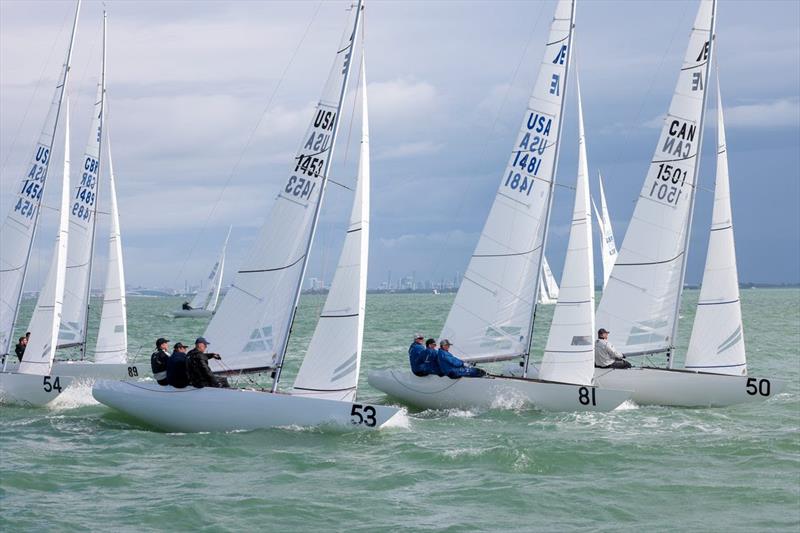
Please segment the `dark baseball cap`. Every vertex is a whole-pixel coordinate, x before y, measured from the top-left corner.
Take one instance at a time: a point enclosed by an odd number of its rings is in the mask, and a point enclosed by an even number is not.
[[[158,338],[156,342],[156,347],[160,346],[161,344],[170,342],[169,339],[162,338]]]
[[[598,335],[601,334],[608,334],[611,332],[603,328],[600,328],[598,331]]]
[[[189,347],[180,342],[178,342],[174,345],[174,349],[184,348],[188,348]]]
[[[203,343],[204,344],[209,345],[211,344],[208,340],[203,337],[199,337],[195,340],[195,344]]]

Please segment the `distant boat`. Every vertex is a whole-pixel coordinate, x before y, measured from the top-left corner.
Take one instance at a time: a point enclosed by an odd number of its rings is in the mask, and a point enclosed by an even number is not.
[[[542,273],[540,279],[540,286],[538,303],[544,305],[552,305],[557,302],[559,295],[559,288],[545,256],[542,263]]]
[[[603,273],[603,288],[605,288],[616,260],[617,254],[616,246],[611,222],[606,201],[603,185],[602,177],[598,172],[598,177],[601,207],[599,211],[592,200],[592,204],[595,215],[597,219],[600,236],[600,252],[602,261]]]
[[[432,292],[435,296],[436,295],[440,294],[438,290],[437,289],[433,289]]]
[[[274,377],[272,390],[205,388],[199,389],[108,381],[96,381],[92,392],[97,401],[165,430],[187,432],[245,430],[279,426],[332,424],[352,428],[378,429],[398,414],[399,408],[358,402],[356,398],[363,339],[368,256],[370,168],[366,88],[363,55],[361,64],[362,130],[359,170],[351,214],[339,262],[320,318],[291,391],[279,393],[277,389],[326,185],[361,18],[363,1],[353,11],[353,25],[344,35],[322,97],[293,164],[289,179],[275,201],[258,241],[234,279],[232,286],[203,335],[212,341],[218,339],[228,351],[221,361],[212,361],[212,370],[230,373],[271,371]]]
[[[184,308],[173,311],[171,314],[174,318],[195,318],[208,317],[212,316],[216,308],[222,285],[226,253],[230,235],[231,228],[229,228],[219,257],[217,261],[213,266],[207,279],[206,285],[197,292],[191,302],[184,304]]]

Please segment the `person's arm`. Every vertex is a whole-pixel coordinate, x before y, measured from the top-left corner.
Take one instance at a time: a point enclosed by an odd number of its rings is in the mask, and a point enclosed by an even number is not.
[[[214,387],[219,387],[220,383],[216,376],[212,372],[208,364],[208,360],[205,358],[200,358],[200,363],[202,371],[209,383]],[[213,354],[207,354],[210,356]]]
[[[446,362],[452,366],[457,367],[461,367],[465,366],[464,362],[460,359],[454,356],[448,352],[440,349],[439,353]]]
[[[611,343],[607,342],[606,343],[607,353],[616,360],[624,360],[624,355],[615,348]]]

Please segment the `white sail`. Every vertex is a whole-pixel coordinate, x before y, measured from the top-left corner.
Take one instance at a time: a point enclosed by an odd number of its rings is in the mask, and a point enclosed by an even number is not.
[[[617,251],[611,221],[609,214],[602,180],[602,176],[598,173],[601,207],[600,212],[592,200],[592,205],[597,219],[600,236],[600,252],[602,261],[603,273],[603,288],[605,288],[612,271],[617,255]]]
[[[41,290],[28,327],[31,335],[19,368],[19,373],[49,376],[55,352],[63,301],[69,230],[68,214],[70,197],[69,182],[70,162],[69,155],[70,151],[69,102],[67,101],[65,107],[65,129],[64,162],[60,207],[59,212],[59,221],[51,264],[45,283]]]
[[[46,119],[29,163],[16,191],[13,195],[12,209],[4,220],[0,234],[0,354],[8,354],[12,337],[37,224],[60,111],[68,81],[74,40],[80,8],[80,0],[76,7],[69,47]]]
[[[89,308],[90,282],[93,259],[100,166],[100,156],[104,111],[105,87],[105,16],[104,16],[103,45],[103,53],[100,76],[98,80],[92,122],[86,147],[72,190],[69,218],[70,234],[63,308],[58,343],[59,347],[84,344],[86,339],[87,312]]]
[[[205,335],[210,341],[225,342],[224,365],[214,360],[212,370],[252,370],[277,366],[282,359],[297,302],[331,160],[339,117],[340,104],[346,89],[361,3],[358,8],[350,10],[355,22],[345,32],[320,100],[315,108],[311,122],[291,166],[288,179],[282,188],[254,244],[251,253],[235,276],[228,292],[208,326]]]
[[[702,127],[711,48],[710,43],[715,5],[713,0],[701,0],[678,81],[660,137],[622,246],[597,311],[596,321],[598,326],[610,330],[617,349],[627,354],[669,351],[673,343],[682,288],[698,161],[702,142]]]
[[[463,359],[472,360],[490,357],[496,359],[511,358],[527,352],[529,346],[532,318],[537,296],[546,222],[549,212],[561,127],[562,103],[566,85],[572,35],[574,5],[571,0],[559,0],[537,79],[516,141],[487,219],[441,334],[454,341],[454,352]]]
[[[213,311],[217,305],[219,294],[221,289],[226,251],[230,233],[230,227],[219,257],[217,261],[213,266],[206,281],[205,286],[199,289],[191,301],[190,306],[194,309],[204,309],[209,311]]]
[[[594,371],[594,279],[593,246],[586,146],[580,88],[578,84],[579,158],[574,207],[569,240],[560,289],[539,374],[542,380],[592,385]]]
[[[294,383],[293,394],[346,401],[353,401],[356,394],[362,350],[367,279],[369,234],[370,172],[367,90],[364,58],[362,54],[361,70],[362,104],[362,131],[359,169],[350,221],[339,260],[327,298],[307,352]]]
[[[559,288],[554,276],[545,257],[542,264],[542,274],[540,278],[540,286],[538,302],[542,304],[552,304],[556,302],[559,296]]]
[[[123,363],[127,361],[127,329],[125,284],[120,226],[115,182],[109,137],[106,135],[108,168],[109,176],[110,222],[109,249],[104,294],[95,354],[95,363]]]
[[[740,303],[730,196],[727,150],[721,97],[717,81],[717,101],[718,127],[716,180],[711,228],[704,272],[697,310],[685,362],[686,368],[724,374],[747,375],[745,346]]]

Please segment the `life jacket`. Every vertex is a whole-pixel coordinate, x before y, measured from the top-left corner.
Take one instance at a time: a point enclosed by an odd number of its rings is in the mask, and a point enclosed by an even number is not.
[[[187,362],[188,364],[188,359],[185,353],[174,351],[170,357],[167,364],[167,376],[168,384],[176,388],[185,388],[189,383]]]
[[[158,350],[151,355],[151,369],[154,377],[160,385],[168,385],[167,376],[167,366],[170,355],[163,350]]]

